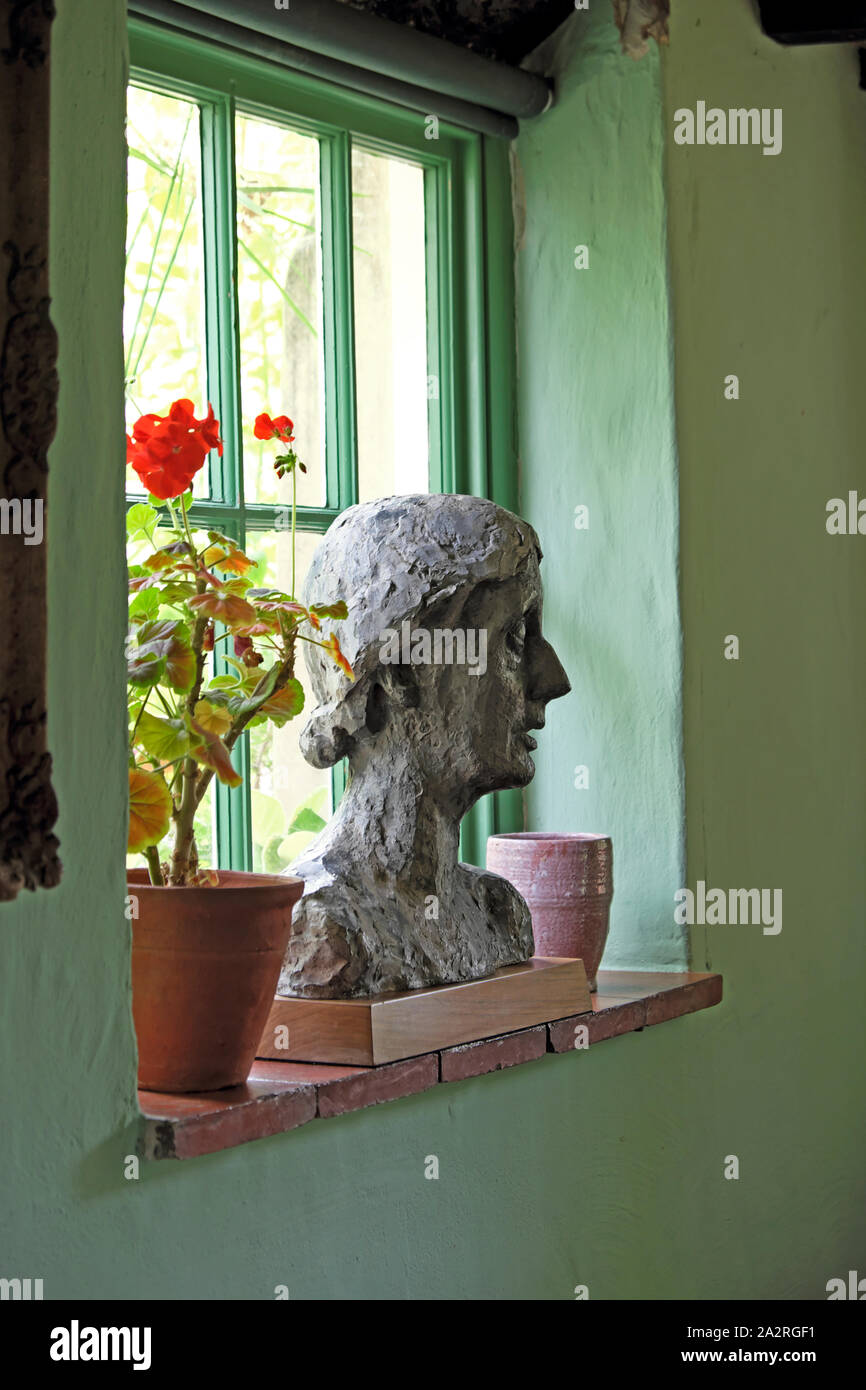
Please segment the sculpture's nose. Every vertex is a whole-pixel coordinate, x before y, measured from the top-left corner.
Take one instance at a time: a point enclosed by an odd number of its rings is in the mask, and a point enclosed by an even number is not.
[[[563,667],[552,646],[542,638],[534,647],[527,692],[528,699],[546,703],[569,693],[571,689],[570,682]]]

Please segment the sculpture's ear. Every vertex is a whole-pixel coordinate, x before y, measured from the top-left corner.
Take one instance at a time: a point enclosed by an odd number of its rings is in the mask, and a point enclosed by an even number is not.
[[[417,707],[420,696],[417,673],[410,665],[393,665],[380,668],[375,674],[358,681],[342,699],[320,706],[314,713],[301,734],[300,747],[305,760],[317,768],[329,768],[351,754],[356,745],[368,737],[379,733],[387,725],[389,705],[402,709]]]

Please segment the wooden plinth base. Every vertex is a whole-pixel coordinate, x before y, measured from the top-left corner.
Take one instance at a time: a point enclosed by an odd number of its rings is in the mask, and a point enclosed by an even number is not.
[[[345,1001],[276,997],[257,1053],[262,1059],[371,1067],[525,1028],[592,1010],[591,997],[582,960],[535,957],[525,964],[507,967],[482,980]]]

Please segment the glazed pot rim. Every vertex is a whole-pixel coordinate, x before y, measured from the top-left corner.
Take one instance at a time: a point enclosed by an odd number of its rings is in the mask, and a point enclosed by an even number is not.
[[[564,844],[585,842],[594,843],[612,840],[609,835],[591,832],[564,832],[523,831],[519,832],[504,832],[493,834],[488,839],[492,841],[514,841],[558,843]]]
[[[220,878],[228,880],[214,885],[155,885],[150,883],[147,869],[127,869],[127,886],[137,892],[161,893],[165,892],[190,894],[195,893],[212,893],[217,892],[221,895],[232,892],[247,893],[254,890],[266,890],[283,889],[299,884],[303,890],[304,880],[294,875],[279,875],[231,870],[216,870]]]

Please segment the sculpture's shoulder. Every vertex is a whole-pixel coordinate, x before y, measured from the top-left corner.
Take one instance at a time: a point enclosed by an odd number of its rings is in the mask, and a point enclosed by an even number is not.
[[[292,872],[304,879],[305,893],[294,909],[292,928],[279,985],[279,993],[326,999],[351,998],[481,977],[498,968],[527,959],[533,951],[531,920],[527,904],[507,880],[469,865],[460,865],[453,897],[446,902],[415,892],[384,891],[381,883],[358,870],[350,877],[328,862],[328,856],[316,852],[292,865]]]
[[[527,903],[511,883],[499,875],[472,865],[461,864],[460,868],[474,898],[487,917],[503,929],[507,928],[514,939],[522,944],[528,943],[531,951],[533,939],[532,934],[531,914]]]
[[[358,981],[369,965],[369,957],[364,938],[364,900],[351,883],[336,881],[321,864],[292,865],[293,872],[304,879],[305,892],[294,908],[292,928],[279,983],[280,992],[302,994],[309,997],[347,997],[355,992]]]

